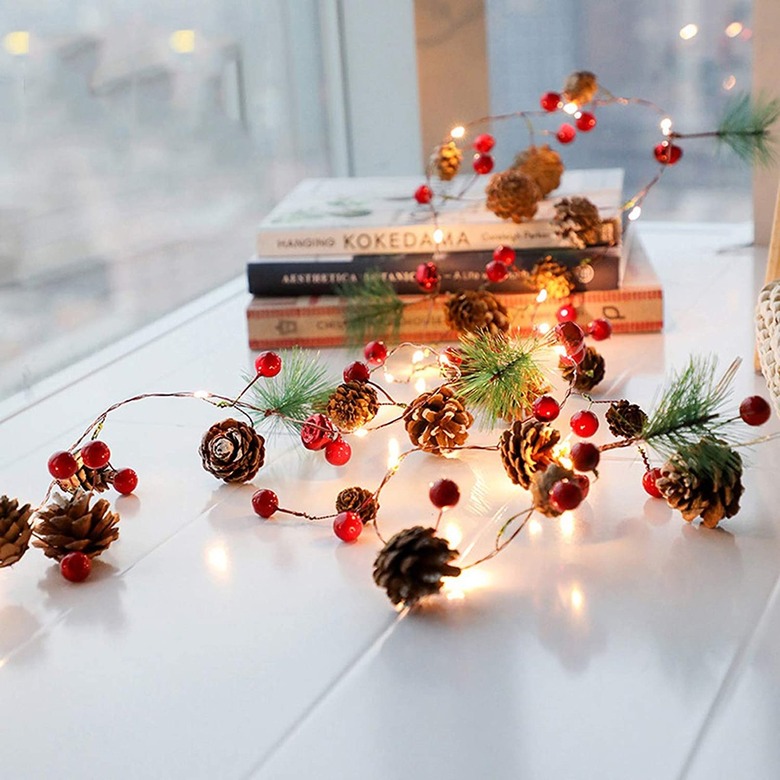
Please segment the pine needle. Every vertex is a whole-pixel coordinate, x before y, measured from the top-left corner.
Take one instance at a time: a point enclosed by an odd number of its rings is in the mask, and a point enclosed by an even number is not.
[[[761,95],[753,100],[748,92],[736,97],[728,106],[717,130],[717,138],[731,148],[739,158],[746,162],[766,166],[774,161],[775,151],[769,128],[780,116],[780,100],[767,98]]]
[[[390,283],[383,278],[379,272],[369,272],[359,281],[346,283],[337,287],[337,294],[346,300],[345,323],[349,342],[353,345],[361,344],[371,338],[397,338],[399,332],[404,305]]]

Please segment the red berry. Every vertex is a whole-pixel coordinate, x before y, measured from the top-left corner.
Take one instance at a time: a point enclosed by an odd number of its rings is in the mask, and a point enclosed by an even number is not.
[[[610,321],[601,317],[590,322],[587,327],[588,334],[596,341],[600,341],[608,339],[612,333],[612,327]]]
[[[441,281],[441,277],[437,265],[433,262],[426,262],[418,265],[415,274],[415,280],[419,287],[425,292],[429,292],[437,288]]]
[[[475,172],[479,174],[486,174],[492,172],[494,165],[494,160],[492,156],[488,154],[475,154],[472,165]]]
[[[487,277],[490,282],[498,283],[504,281],[508,275],[508,268],[504,263],[494,260],[488,263],[485,268],[485,272]]]
[[[449,364],[457,366],[461,365],[463,361],[463,356],[458,347],[449,347],[444,350],[442,355]]]
[[[63,577],[71,582],[78,583],[86,580],[90,574],[92,566],[91,559],[85,554],[81,552],[73,552],[64,556],[60,561],[60,570]]]
[[[657,480],[661,475],[661,470],[658,468],[653,468],[648,470],[643,474],[642,483],[644,490],[651,496],[655,498],[663,498],[663,495],[657,485]]]
[[[301,429],[300,437],[304,447],[309,450],[318,451],[324,449],[327,445],[333,441],[337,434],[334,426],[331,420],[323,414],[319,413],[315,413],[307,418]]]
[[[556,311],[556,317],[559,323],[566,322],[572,322],[576,320],[577,314],[576,307],[570,304],[564,304]]]
[[[493,259],[496,261],[508,266],[513,264],[516,258],[516,252],[512,247],[505,245],[498,245],[493,252]]]
[[[387,349],[385,345],[382,341],[371,341],[364,347],[364,356],[369,365],[376,366],[383,364],[387,357]]]
[[[492,150],[495,144],[495,138],[490,134],[484,133],[477,136],[474,140],[473,147],[477,152],[486,154]]]
[[[568,144],[574,141],[576,137],[576,130],[569,123],[562,123],[560,126],[556,134],[558,141],[563,144]]]
[[[138,477],[135,471],[131,468],[124,468],[117,471],[113,478],[113,484],[115,489],[122,495],[128,495],[134,492],[138,484]]]
[[[561,512],[575,509],[583,501],[583,493],[578,483],[567,479],[563,479],[555,483],[550,490],[549,494],[550,504],[556,509]]]
[[[554,331],[558,340],[565,348],[567,355],[571,356],[575,354],[584,347],[584,340],[585,336],[581,327],[572,321],[565,321],[555,326]]]
[[[257,374],[269,378],[273,377],[279,374],[282,366],[282,359],[278,354],[270,351],[266,351],[257,356],[255,360],[255,366]]]
[[[591,471],[595,470],[598,465],[600,458],[600,451],[597,446],[589,442],[577,442],[572,446],[570,455],[573,466],[575,470],[583,472]]]
[[[361,535],[363,528],[363,523],[360,517],[357,513],[350,511],[345,511],[337,515],[333,523],[333,529],[336,536],[341,540],[345,542],[354,542]]]
[[[574,480],[579,486],[582,493],[582,501],[589,495],[590,482],[589,478],[584,474],[575,474]]]
[[[580,437],[587,438],[595,434],[599,426],[599,420],[594,412],[587,410],[581,410],[572,415],[570,421],[570,425],[574,433]]]
[[[415,191],[414,197],[418,204],[424,205],[431,202],[433,195],[433,193],[431,189],[427,184],[420,185]]]
[[[449,479],[440,479],[431,485],[429,491],[429,497],[433,505],[438,508],[442,508],[454,506],[457,504],[460,498],[460,493],[458,485],[453,481]]]
[[[582,132],[590,132],[597,124],[596,118],[591,112],[582,112],[576,121],[577,128]]]
[[[277,495],[271,489],[259,489],[253,495],[251,500],[253,509],[256,514],[263,518],[268,519],[277,511],[279,503]]]
[[[560,412],[560,406],[556,399],[549,395],[542,395],[535,400],[532,407],[533,413],[537,420],[547,422],[555,420],[558,416]]]
[[[325,457],[328,463],[335,466],[341,466],[346,464],[351,458],[351,447],[343,438],[339,438],[327,444],[325,448]]]
[[[109,447],[102,441],[96,440],[88,443],[81,450],[81,456],[83,464],[88,468],[93,469],[100,469],[108,464],[111,455]]]
[[[75,457],[69,452],[65,451],[57,451],[48,459],[48,469],[50,474],[56,479],[68,479],[74,475],[78,469],[78,464]]]
[[[771,408],[768,402],[761,396],[756,395],[745,398],[740,404],[739,409],[740,416],[745,423],[752,426],[759,426],[767,422],[771,414]]]
[[[343,378],[345,382],[354,381],[364,382],[370,380],[370,371],[368,366],[364,362],[356,361],[346,367],[343,372]]]
[[[540,104],[542,109],[548,112],[552,112],[558,109],[561,103],[561,98],[560,94],[553,92],[547,92],[540,97]]]
[[[683,153],[681,148],[667,141],[664,141],[655,146],[654,151],[655,159],[660,163],[666,165],[675,165],[681,158]]]

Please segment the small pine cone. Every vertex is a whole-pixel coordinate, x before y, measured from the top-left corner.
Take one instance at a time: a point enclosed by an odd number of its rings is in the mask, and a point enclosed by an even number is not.
[[[546,290],[549,297],[556,300],[568,297],[574,289],[575,285],[572,273],[568,268],[557,261],[549,254],[535,264],[531,271],[530,278],[531,283],[537,291]]]
[[[370,422],[376,415],[379,409],[377,392],[372,386],[362,381],[348,381],[338,386],[328,400],[326,411],[329,418],[342,432],[351,432]]]
[[[536,510],[549,517],[554,517],[560,515],[560,511],[552,506],[549,499],[550,490],[559,481],[565,479],[576,480],[574,472],[553,461],[542,471],[538,471],[532,476],[531,488],[533,503]]]
[[[603,379],[605,375],[605,361],[602,355],[593,347],[586,347],[585,354],[578,366],[569,361],[562,363],[561,368],[563,378],[570,383],[574,380],[574,389],[583,392],[588,392],[597,386]]]
[[[580,106],[589,102],[593,99],[597,92],[599,87],[597,77],[592,72],[586,71],[578,71],[570,74],[567,79],[563,91],[563,97],[566,102],[573,102]]]
[[[647,420],[647,415],[639,406],[626,400],[620,400],[610,404],[605,416],[610,432],[616,437],[629,439],[639,436]]]
[[[551,426],[531,418],[531,419],[515,421],[510,428],[504,431],[499,441],[499,450],[502,462],[511,481],[526,489],[530,487],[533,475],[554,461],[553,449],[560,440],[560,432]]]
[[[406,409],[403,416],[405,427],[412,444],[429,453],[438,454],[464,444],[468,436],[468,429],[472,424],[474,418],[449,386],[444,385],[436,390],[419,395]]]
[[[431,161],[432,166],[441,180],[448,181],[454,178],[458,173],[462,159],[462,152],[453,141],[451,141],[438,147],[432,156]]]
[[[545,197],[560,186],[561,178],[564,168],[560,155],[545,144],[541,146],[531,146],[516,156],[514,163],[514,167],[534,180],[539,188],[542,196]]]
[[[338,495],[336,499],[336,511],[339,513],[347,511],[357,512],[364,524],[371,522],[376,518],[379,507],[378,501],[370,490],[358,486],[354,486],[343,489]]]
[[[511,168],[505,171],[494,174],[491,178],[486,188],[486,207],[502,219],[510,219],[517,223],[529,220],[535,215],[539,202],[542,198],[542,192],[534,179],[525,173],[515,168]]]
[[[19,508],[19,501],[2,494],[0,498],[0,568],[9,566],[19,561],[28,549],[32,531],[30,520],[32,513],[29,503]]]
[[[80,452],[76,452],[74,456],[78,465],[76,473],[67,480],[56,480],[56,483],[61,490],[72,494],[79,491],[100,493],[108,489],[113,481],[115,470],[107,466],[96,470],[84,466]]]
[[[461,334],[468,333],[478,334],[486,332],[495,335],[508,332],[510,323],[506,307],[490,292],[486,290],[468,290],[451,295],[445,305],[445,314],[447,325]]]
[[[52,502],[38,512],[34,531],[37,537],[32,544],[41,549],[47,557],[57,560],[72,552],[81,552],[92,558],[104,552],[119,536],[119,515],[109,510],[109,502],[102,498],[90,506],[92,493],[78,492],[70,496],[55,496]]]
[[[602,221],[597,207],[588,198],[577,196],[571,197],[563,198],[555,203],[555,214],[553,222],[559,235],[570,242],[573,246],[580,249],[600,243]]]
[[[264,447],[265,441],[249,424],[229,418],[211,426],[203,436],[199,450],[202,461],[203,468],[217,478],[229,483],[243,483],[252,479],[264,462],[265,451]]]
[[[376,558],[373,571],[373,577],[376,584],[385,590],[392,603],[412,606],[422,598],[439,592],[443,585],[442,577],[458,577],[462,569],[449,563],[458,556],[458,551],[449,548],[447,540],[436,536],[435,529],[416,526],[397,533],[385,545]]]

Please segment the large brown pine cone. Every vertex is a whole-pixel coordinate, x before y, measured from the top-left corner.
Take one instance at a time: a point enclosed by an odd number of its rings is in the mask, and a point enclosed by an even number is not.
[[[391,538],[377,556],[373,571],[373,577],[376,584],[385,590],[392,603],[411,606],[424,597],[438,593],[443,586],[442,577],[457,577],[461,571],[460,567],[449,565],[458,555],[458,551],[449,548],[447,540],[436,536],[435,529],[416,526],[401,531]]]
[[[582,249],[599,243],[601,239],[601,229],[602,221],[597,207],[588,198],[577,196],[563,198],[555,203],[555,213],[553,220],[557,233],[575,247]]]
[[[639,406],[624,399],[611,403],[605,415],[610,432],[616,437],[629,439],[639,436],[647,420],[647,415]]]
[[[228,483],[243,483],[252,479],[264,462],[264,439],[249,424],[229,418],[211,426],[203,436],[199,450],[204,469],[216,477]]]
[[[516,156],[514,163],[514,167],[532,178],[536,183],[540,190],[542,197],[546,197],[551,192],[559,187],[564,167],[560,155],[545,144],[541,146],[531,146]]]
[[[563,97],[566,102],[572,102],[581,106],[591,101],[595,96],[598,90],[598,82],[595,74],[588,71],[578,71],[570,74],[566,81],[563,92]]]
[[[585,353],[581,362],[577,365],[568,361],[562,362],[561,369],[563,378],[570,383],[574,380],[574,389],[583,392],[588,392],[598,385],[603,379],[605,375],[605,361],[602,355],[593,347],[586,347]]]
[[[96,557],[105,551],[119,536],[119,515],[110,511],[109,502],[101,498],[91,506],[92,493],[78,492],[68,496],[55,495],[51,503],[37,513],[34,532],[37,537],[32,544],[41,549],[47,557],[59,560],[70,552],[81,552],[91,557]]]
[[[535,215],[539,202],[542,198],[542,192],[534,179],[530,176],[515,168],[511,168],[505,171],[494,174],[491,178],[486,188],[486,207],[502,219],[510,219],[517,223],[529,220]]]
[[[364,524],[371,522],[376,518],[379,507],[379,505],[372,491],[358,486],[354,486],[343,489],[337,496],[335,506],[338,513],[349,511],[357,513]]]
[[[553,450],[560,439],[560,432],[551,426],[531,418],[514,422],[511,427],[503,432],[499,442],[499,450],[502,462],[511,481],[526,489],[530,487],[533,474],[542,469],[555,460]]]
[[[574,472],[565,468],[557,462],[552,462],[543,470],[538,471],[533,474],[531,485],[532,499],[536,510],[549,517],[555,517],[562,513],[550,503],[550,491],[557,482],[564,479],[571,480],[576,480]]]
[[[339,385],[328,400],[326,411],[329,418],[341,431],[351,432],[370,422],[376,415],[379,409],[377,392],[372,386],[365,382],[352,380]]]
[[[657,486],[670,506],[680,511],[684,519],[689,522],[700,516],[705,527],[715,528],[722,519],[734,516],[740,510],[739,501],[744,488],[741,481],[742,461],[738,453],[724,444],[719,444],[710,439],[705,439],[695,444],[680,449],[661,468],[661,475],[656,481]],[[709,464],[705,472],[697,473],[698,466],[703,460]],[[706,446],[710,452],[708,458],[701,458],[701,448]],[[717,457],[711,457],[715,444]]]
[[[13,499],[3,494],[0,498],[0,568],[14,564],[24,555],[28,548],[32,532],[30,520],[32,512],[29,504],[19,507],[18,499]]]
[[[433,391],[421,394],[408,406],[404,413],[405,428],[413,445],[429,453],[438,454],[464,444],[468,436],[468,429],[472,424],[474,418],[449,386],[444,385]]]
[[[574,289],[575,283],[571,270],[554,259],[551,255],[547,255],[535,264],[531,271],[530,282],[537,291],[546,290],[549,297],[556,300],[568,297]]]
[[[487,332],[491,334],[506,333],[509,329],[510,322],[507,309],[493,294],[486,290],[467,290],[450,295],[445,305],[445,314],[447,325],[461,334],[468,333],[477,334]]]
[[[56,480],[57,485],[65,492],[74,493],[81,490],[87,492],[102,492],[108,489],[113,481],[115,470],[108,466],[100,469],[92,469],[84,466],[80,452],[73,453],[78,465],[76,473],[67,480]]]
[[[448,181],[454,178],[458,173],[462,159],[462,153],[456,144],[452,141],[438,147],[431,157],[431,165],[441,180]]]

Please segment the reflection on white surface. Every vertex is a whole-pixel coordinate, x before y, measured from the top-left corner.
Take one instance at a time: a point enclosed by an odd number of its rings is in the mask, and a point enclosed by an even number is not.
[[[215,575],[219,579],[223,579],[230,573],[230,557],[228,549],[223,542],[215,542],[206,547],[205,556],[207,565],[211,573]]]
[[[457,548],[460,544],[463,538],[463,534],[459,525],[454,522],[448,522],[443,530],[442,534],[449,544],[450,548]]]
[[[490,584],[491,580],[489,573],[482,569],[477,568],[463,570],[459,576],[454,578],[444,578],[444,583],[442,591],[448,600],[455,601],[463,600],[469,592],[485,588]]]
[[[574,584],[572,587],[570,595],[570,601],[573,612],[577,614],[582,612],[584,605],[584,595],[579,585]]]
[[[170,48],[177,53],[192,53],[195,48],[195,31],[190,29],[181,29],[174,32],[170,35],[169,42]]]
[[[559,517],[559,523],[561,534],[564,540],[568,542],[572,541],[574,534],[575,526],[575,522],[573,514],[571,511],[566,511]]]
[[[539,535],[542,531],[542,524],[536,519],[534,518],[529,521],[528,526],[528,531],[531,537],[535,537]]]
[[[415,389],[418,394],[425,392],[427,388],[426,381],[424,377],[419,377],[415,383]]]

